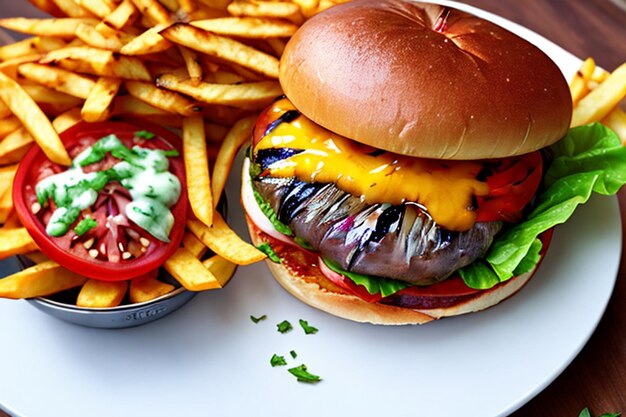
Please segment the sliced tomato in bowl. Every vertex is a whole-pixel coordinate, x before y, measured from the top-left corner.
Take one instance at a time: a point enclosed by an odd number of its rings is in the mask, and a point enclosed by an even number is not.
[[[61,138],[73,161],[72,167],[64,167],[49,161],[39,147],[33,147],[21,161],[13,183],[13,199],[18,216],[39,247],[46,255],[66,268],[91,278],[113,281],[128,279],[146,274],[162,265],[177,249],[184,235],[188,204],[181,140],[177,135],[156,125],[145,123],[106,122],[102,123],[79,123],[61,134]]]

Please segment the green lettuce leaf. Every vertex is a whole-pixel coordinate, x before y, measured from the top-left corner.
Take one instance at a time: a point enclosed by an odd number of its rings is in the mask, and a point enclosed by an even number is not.
[[[380,277],[361,274],[342,270],[338,264],[328,259],[322,259],[328,268],[337,273],[346,276],[356,284],[364,287],[371,295],[379,294],[383,297],[391,295],[411,285],[402,281]]]
[[[553,159],[545,175],[546,189],[538,197],[534,208],[525,220],[505,230],[497,235],[484,260],[477,261],[482,265],[473,264],[459,271],[466,284],[472,288],[485,289],[521,273],[530,271],[539,261],[538,250],[535,242],[540,234],[568,220],[578,205],[586,203],[593,192],[606,195],[615,194],[626,181],[626,150],[614,132],[600,124],[592,124],[571,129],[563,139],[550,147],[549,151]]]

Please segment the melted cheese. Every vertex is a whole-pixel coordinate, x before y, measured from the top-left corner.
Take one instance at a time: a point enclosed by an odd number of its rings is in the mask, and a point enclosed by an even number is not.
[[[472,204],[474,197],[487,195],[489,191],[487,184],[476,179],[483,165],[473,161],[442,161],[409,157],[387,152],[383,152],[332,133],[302,115],[292,122],[279,124],[256,145],[255,151],[272,148],[286,148],[299,149],[303,152],[273,163],[265,174],[282,178],[295,177],[304,182],[334,183],[341,189],[363,199],[369,203],[390,203],[394,205],[411,202],[424,206],[438,225],[453,231],[464,231],[472,227],[476,219],[476,208]],[[277,114],[294,108],[287,100],[280,100],[270,112]]]

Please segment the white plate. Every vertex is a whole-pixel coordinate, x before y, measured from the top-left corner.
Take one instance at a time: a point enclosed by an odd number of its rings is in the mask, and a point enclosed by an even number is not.
[[[21,416],[176,416],[336,416],[497,416],[511,413],[547,386],[575,357],[591,335],[603,313],[614,285],[621,251],[619,211],[616,198],[593,198],[590,204],[579,209],[568,224],[558,228],[547,257],[535,278],[515,297],[485,312],[439,321],[420,327],[380,327],[353,323],[327,315],[298,302],[276,284],[263,264],[242,268],[225,290],[203,293],[178,312],[152,324],[134,329],[107,331],[76,327],[42,314],[24,302],[0,300],[0,403],[6,410]],[[560,48],[524,28],[474,9],[479,13],[521,34],[551,55],[568,77],[577,69],[580,61]],[[309,370],[322,376],[324,381],[315,386],[299,383],[282,367],[272,368],[268,362],[274,353],[286,356],[290,365],[308,364]],[[237,206],[237,178],[229,184],[231,212],[236,228],[245,234],[242,216]],[[296,321],[301,318],[320,329],[318,334],[305,336]],[[274,325],[287,318],[295,327],[291,333],[279,334]],[[248,316],[266,314],[268,319],[254,325]],[[292,349],[299,354],[295,361],[288,355]]]

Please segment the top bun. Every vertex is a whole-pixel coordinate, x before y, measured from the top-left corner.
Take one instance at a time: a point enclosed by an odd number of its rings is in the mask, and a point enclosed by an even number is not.
[[[524,154],[550,145],[565,135],[570,123],[572,104],[568,85],[558,67],[539,49],[523,39],[492,23],[467,13],[437,5],[399,0],[358,0],[336,6],[308,20],[289,41],[281,59],[280,82],[287,96],[304,115],[331,131],[370,146],[405,155],[441,159],[487,159]]]

